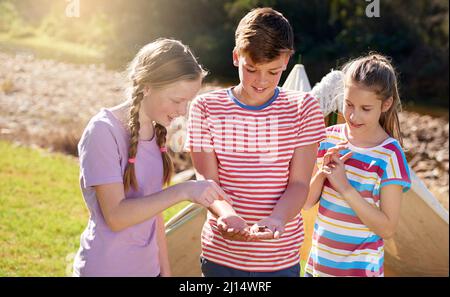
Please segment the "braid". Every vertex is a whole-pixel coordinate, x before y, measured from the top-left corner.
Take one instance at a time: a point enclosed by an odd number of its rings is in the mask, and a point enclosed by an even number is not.
[[[128,153],[128,158],[133,159],[136,157],[139,138],[140,123],[139,122],[139,111],[141,103],[143,99],[143,93],[141,89],[135,86],[132,95],[132,105],[130,109],[128,126],[130,131],[130,141]],[[134,190],[138,190],[138,185],[135,173],[135,167],[134,163],[128,162],[125,170],[124,177],[124,188],[127,193],[131,186]]]
[[[162,151],[161,154],[162,154],[163,166],[164,171],[163,174],[163,184],[169,185],[172,175],[174,171],[174,168],[172,160],[168,152],[166,151]],[[166,143],[167,129],[163,126],[157,123],[156,123],[155,127],[155,131],[156,139],[158,146],[161,148],[165,147]]]

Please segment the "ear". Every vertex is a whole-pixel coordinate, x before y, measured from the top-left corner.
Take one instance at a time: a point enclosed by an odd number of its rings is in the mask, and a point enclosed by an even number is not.
[[[234,48],[232,53],[233,65],[237,67],[239,66],[239,53],[237,49],[235,48]]]
[[[285,54],[284,61],[283,71],[287,69],[287,65],[288,65],[290,59],[290,55],[289,54]]]
[[[393,103],[393,98],[392,96],[382,102],[382,110],[380,111],[384,112],[387,112],[391,107]]]
[[[147,85],[146,85],[143,90],[143,94],[145,98],[146,97],[150,94],[150,87]]]

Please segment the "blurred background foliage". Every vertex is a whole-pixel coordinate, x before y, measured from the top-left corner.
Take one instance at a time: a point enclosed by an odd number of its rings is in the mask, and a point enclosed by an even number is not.
[[[0,50],[30,49],[49,58],[60,58],[74,62],[85,62],[104,63],[108,67],[121,70],[141,46],[159,37],[171,37],[179,39],[190,46],[200,61],[210,72],[208,79],[223,84],[236,83],[237,75],[231,61],[231,52],[234,46],[234,31],[240,18],[254,7],[271,6],[284,14],[294,27],[296,52],[290,62],[288,70],[299,61],[304,64],[312,85],[331,69],[336,69],[349,59],[373,51],[377,51],[392,57],[400,76],[402,99],[407,102],[447,107],[449,102],[448,98],[449,4],[447,0],[420,0],[394,1],[380,0],[380,18],[368,18],[365,13],[367,7],[371,2],[363,0],[310,0],[306,1],[290,0],[123,0],[79,0],[79,17],[67,17],[66,8],[78,0],[0,0]]]

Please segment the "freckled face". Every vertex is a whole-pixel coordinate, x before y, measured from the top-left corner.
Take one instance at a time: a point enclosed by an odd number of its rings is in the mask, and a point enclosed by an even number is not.
[[[354,133],[362,133],[370,131],[375,131],[379,126],[379,121],[381,114],[389,109],[392,103],[390,100],[383,101],[379,99],[376,93],[360,86],[350,81],[346,81],[344,91],[343,114],[348,128]]]
[[[153,88],[149,87],[143,101],[143,110],[146,116],[152,120],[166,127],[168,127],[173,119],[179,116],[185,116],[189,102],[196,96],[201,87],[201,78],[195,81],[187,80],[178,81],[161,88]]]

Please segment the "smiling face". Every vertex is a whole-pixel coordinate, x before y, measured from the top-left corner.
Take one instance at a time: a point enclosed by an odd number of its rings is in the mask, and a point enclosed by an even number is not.
[[[194,98],[200,89],[202,80],[200,78],[196,80],[183,80],[175,82],[160,88],[146,87],[144,91],[144,98],[142,106],[142,116],[146,118],[139,121],[151,120],[164,126],[168,127],[173,119],[179,116],[183,116],[186,114],[189,102]]]
[[[238,67],[239,71],[240,84],[236,89],[238,99],[259,104],[263,104],[273,96],[275,88],[277,87],[283,71],[286,70],[290,55],[283,53],[277,58],[269,62],[257,64],[253,62],[249,55],[243,53],[239,53],[236,49],[233,53],[233,62],[236,67]]]
[[[349,130],[352,134],[369,136],[380,128],[379,120],[382,112],[386,112],[392,106],[392,97],[383,101],[378,97],[376,93],[355,83],[348,79],[345,84],[344,93],[343,115]]]

